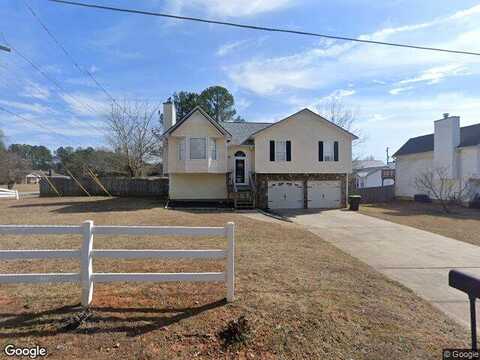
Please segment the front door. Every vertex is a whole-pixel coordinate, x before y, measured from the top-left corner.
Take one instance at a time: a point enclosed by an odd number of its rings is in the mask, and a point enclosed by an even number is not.
[[[244,158],[235,158],[235,183],[241,185],[247,184],[246,183],[246,159]]]

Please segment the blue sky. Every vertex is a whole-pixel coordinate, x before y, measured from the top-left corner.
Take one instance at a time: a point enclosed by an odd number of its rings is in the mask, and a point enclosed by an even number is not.
[[[146,99],[153,103],[161,103],[174,91],[184,90],[199,91],[216,83],[225,86],[235,95],[238,113],[248,121],[276,121],[304,107],[320,112],[330,97],[340,97],[344,104],[355,111],[357,122],[355,126],[366,136],[366,142],[355,150],[362,156],[372,155],[383,160],[386,146],[395,151],[410,137],[432,132],[433,122],[445,112],[460,116],[462,126],[479,122],[480,106],[480,57],[359,44],[284,34],[275,34],[158,18],[88,10],[51,3],[44,0],[26,0],[81,66],[88,68],[116,99]],[[96,1],[101,4],[128,7],[215,19],[396,42],[400,42],[480,52],[480,3],[473,1],[393,1],[339,0],[331,3],[314,0],[188,0]],[[68,92],[59,94],[56,88],[14,53],[0,53],[0,105],[57,132],[26,123],[0,112],[0,126],[10,143],[44,144],[53,149],[61,145],[105,145],[104,135],[98,130],[108,109],[108,99],[89,79],[80,73],[47,35],[25,7],[24,1],[3,0],[0,9],[0,31],[8,42],[31,59]],[[86,104],[97,112],[88,111]]]

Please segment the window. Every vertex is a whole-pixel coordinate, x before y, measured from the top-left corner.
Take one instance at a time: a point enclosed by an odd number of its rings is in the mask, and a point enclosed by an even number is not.
[[[324,161],[333,161],[333,143],[328,141],[325,141],[324,144]]]
[[[206,138],[190,138],[190,159],[194,160],[201,159],[206,159]]]
[[[339,161],[339,146],[338,141],[319,141],[318,144],[318,160],[321,161]]]
[[[210,145],[210,156],[211,160],[217,160],[217,140],[214,138],[210,138],[209,147]]]
[[[186,142],[185,144],[185,139],[183,138],[184,139],[180,139],[178,143],[178,159],[181,160],[185,160],[185,148]]]
[[[276,161],[286,161],[286,141],[276,141],[275,144],[275,157]]]

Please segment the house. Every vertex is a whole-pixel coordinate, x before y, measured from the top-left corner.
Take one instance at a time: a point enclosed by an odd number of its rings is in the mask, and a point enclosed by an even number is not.
[[[25,177],[26,184],[37,184],[40,182],[41,176],[40,174],[33,172],[28,174]]]
[[[384,162],[377,160],[358,160],[353,162],[353,174],[355,181],[355,185],[358,189],[362,188],[380,187],[384,186],[393,185],[394,183],[395,164],[393,163],[385,164]]]
[[[439,168],[444,173],[446,178],[456,181],[459,189],[467,187],[470,198],[480,191],[480,124],[460,127],[460,116],[450,116],[447,112],[443,118],[434,122],[434,133],[409,139],[394,155],[396,162],[396,173],[395,192],[397,197],[411,198],[416,194],[425,194],[415,186],[415,179],[421,174],[429,171],[434,172]]]
[[[333,208],[345,206],[346,202],[348,177],[352,170],[352,141],[357,137],[308,109],[304,109],[275,123],[231,122],[216,122],[198,106],[182,119],[177,120],[174,104],[169,100],[164,105],[164,125],[166,130],[162,136],[164,147],[164,170],[169,179],[169,197],[171,201],[213,201],[232,202],[238,207],[257,207],[265,209],[292,208]]]

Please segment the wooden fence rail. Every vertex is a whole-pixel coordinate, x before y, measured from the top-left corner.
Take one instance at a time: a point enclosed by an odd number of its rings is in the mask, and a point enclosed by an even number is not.
[[[0,188],[0,199],[6,198],[19,200],[19,194],[17,190],[6,189],[4,188]]]
[[[46,273],[24,274],[0,274],[0,283],[46,283],[69,282],[80,283],[82,289],[81,304],[86,307],[92,302],[94,283],[121,281],[136,281],[171,282],[175,281],[206,282],[224,282],[227,290],[226,299],[230,302],[234,300],[235,256],[235,246],[234,223],[230,222],[224,227],[197,227],[135,226],[95,226],[91,220],[85,222],[80,226],[11,225],[0,225],[0,234],[34,235],[41,234],[74,234],[83,235],[83,241],[80,249],[57,250],[0,250],[0,260],[46,259],[57,258],[72,258],[80,260],[80,273]],[[93,273],[93,261],[94,257],[128,259],[161,258],[226,259],[225,272],[181,273]],[[187,236],[219,236],[227,238],[227,248],[223,250],[135,250],[113,249],[93,249],[94,235],[164,235]]]

